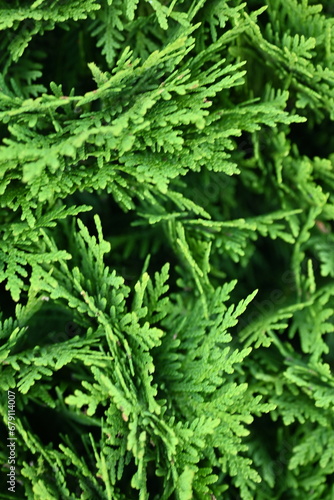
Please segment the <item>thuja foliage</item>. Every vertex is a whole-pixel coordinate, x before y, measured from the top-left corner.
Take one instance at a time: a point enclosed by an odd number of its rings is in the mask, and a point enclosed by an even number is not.
[[[334,499],[334,377],[334,236],[334,12],[330,1],[317,4],[310,0],[166,0],[1,0],[0,5],[0,219],[1,346],[0,350],[1,474],[1,498],[141,500]],[[15,393],[16,473],[15,493],[8,489],[8,391]]]

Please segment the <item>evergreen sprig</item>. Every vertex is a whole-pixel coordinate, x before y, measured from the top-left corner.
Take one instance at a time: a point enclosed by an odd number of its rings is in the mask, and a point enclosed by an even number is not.
[[[334,65],[333,9],[329,3],[315,4],[306,0],[229,1],[221,0],[69,0],[2,1],[0,5],[0,276],[1,297],[0,332],[0,409],[4,439],[0,451],[2,469],[1,498],[14,498],[6,483],[8,470],[8,390],[15,394],[15,496],[32,500],[95,499],[122,500],[204,500],[333,499],[333,324],[334,299],[333,230],[334,201],[333,142]]]

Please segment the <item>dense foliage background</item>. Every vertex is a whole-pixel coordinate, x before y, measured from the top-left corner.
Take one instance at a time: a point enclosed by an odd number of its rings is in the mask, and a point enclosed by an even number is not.
[[[1,495],[2,499],[102,499],[301,500],[334,500],[334,375],[334,236],[334,11],[332,3],[301,0],[234,1],[216,0],[0,0],[0,259],[1,327],[0,331]],[[7,438],[11,422],[15,423],[15,493],[8,489],[9,453]],[[15,422],[8,414],[8,391],[15,396]]]

